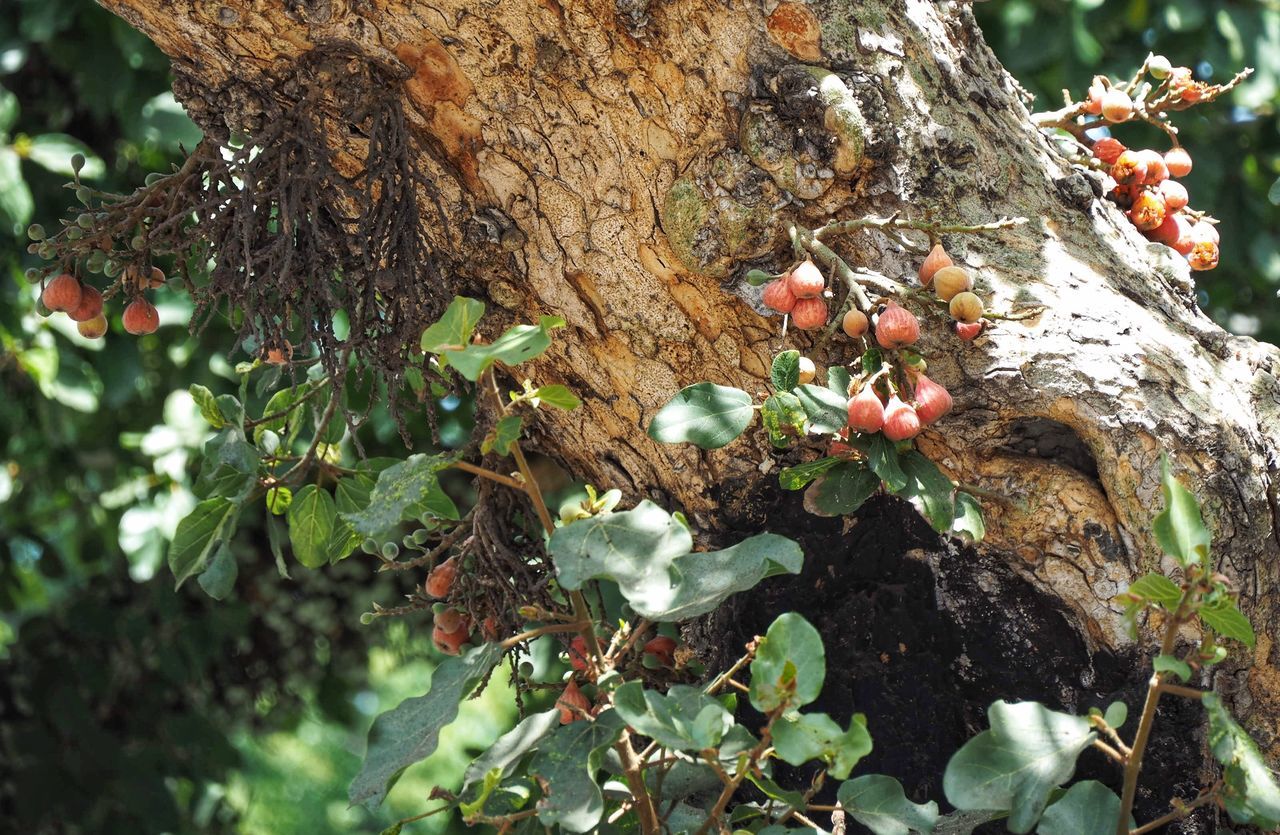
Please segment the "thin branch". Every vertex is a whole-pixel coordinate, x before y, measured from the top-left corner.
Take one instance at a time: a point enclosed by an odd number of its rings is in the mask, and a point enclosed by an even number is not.
[[[457,461],[449,466],[482,477],[519,491],[525,492],[524,486],[520,481],[465,461]]]
[[[1174,810],[1148,823],[1129,831],[1128,835],[1144,835],[1187,816],[1195,809],[1209,804],[1218,800],[1223,782],[1218,781],[1187,804],[1174,800]]]

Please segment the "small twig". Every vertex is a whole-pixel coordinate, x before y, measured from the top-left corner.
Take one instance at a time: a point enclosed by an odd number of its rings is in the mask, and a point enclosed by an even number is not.
[[[465,461],[455,461],[451,467],[482,477],[511,488],[524,492],[524,486],[520,481]]]
[[[1159,684],[1159,689],[1163,692],[1195,700],[1201,700],[1204,695],[1204,691],[1195,688],[1187,687],[1175,684],[1163,682]]]
[[[550,624],[528,630],[503,641],[501,646],[504,651],[512,648],[525,641],[547,634],[570,632],[580,632],[585,624],[579,622],[564,624]]]
[[[1092,746],[1100,750],[1110,758],[1121,765],[1125,765],[1126,757],[1110,745],[1096,738],[1092,743]]]
[[[1197,808],[1216,801],[1219,796],[1222,784],[1220,780],[1186,804],[1176,800],[1173,805],[1175,806],[1174,810],[1148,823],[1129,831],[1128,835],[1144,835],[1168,824],[1184,818]]]

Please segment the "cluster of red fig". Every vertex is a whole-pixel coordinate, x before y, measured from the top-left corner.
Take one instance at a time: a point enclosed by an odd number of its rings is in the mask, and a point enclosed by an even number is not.
[[[587,642],[582,636],[577,636],[571,641],[567,656],[573,673],[556,703],[560,713],[560,724],[566,724],[589,717],[595,709],[591,698],[582,690],[577,681],[579,675],[590,681],[595,673],[588,655]],[[659,635],[651,639],[642,646],[642,654],[656,666],[667,668],[674,668],[676,641],[668,636]]]
[[[438,609],[434,612],[432,638],[434,646],[441,652],[448,655],[458,655],[463,647],[470,639],[475,625],[469,613],[446,604],[437,604]],[[448,597],[458,573],[459,568],[457,556],[438,564],[430,571],[424,584],[425,595],[442,601]],[[497,640],[499,627],[496,617],[487,616],[480,625],[480,630],[485,640]]]
[[[41,294],[41,303],[51,312],[64,312],[76,323],[79,334],[88,339],[102,338],[109,327],[103,310],[104,302],[102,293],[91,285],[83,284],[73,275],[63,272],[47,282]],[[145,278],[138,272],[131,269],[128,274],[139,293],[125,308],[122,317],[123,326],[128,333],[136,335],[151,334],[159,327],[159,317],[156,308],[140,294],[143,289],[160,287],[165,281],[164,273],[154,266]]]
[[[1148,239],[1169,246],[1185,257],[1193,270],[1201,271],[1216,268],[1219,258],[1219,235],[1213,224],[1203,219],[1196,220],[1191,212],[1185,212],[1189,198],[1186,188],[1172,178],[1182,178],[1192,170],[1192,158],[1178,143],[1163,155],[1152,149],[1131,150],[1113,137],[1105,137],[1092,142],[1091,153],[1106,166],[1116,186],[1110,193],[1111,199],[1126,211],[1131,221]],[[1204,97],[1209,86],[1192,80],[1190,68],[1172,66],[1165,56],[1152,56],[1146,63],[1147,72],[1162,83],[1155,92],[1152,101],[1197,103]],[[1101,116],[1112,125],[1133,119],[1136,105],[1128,93],[1110,85],[1109,79],[1096,76],[1083,105],[1086,113]]]

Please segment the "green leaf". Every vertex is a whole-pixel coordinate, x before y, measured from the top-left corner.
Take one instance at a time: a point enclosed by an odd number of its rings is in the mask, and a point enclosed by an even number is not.
[[[85,163],[80,172],[80,178],[94,180],[101,178],[106,172],[105,163],[86,145],[73,137],[63,134],[43,134],[31,138],[27,156],[31,161],[52,172],[70,177],[75,173],[70,159],[77,153],[84,155]]]
[[[529,773],[538,775],[545,782],[546,794],[537,803],[538,819],[545,827],[558,826],[569,832],[585,833],[592,830],[599,824],[604,811],[604,802],[596,777],[605,750],[615,743],[625,728],[615,709],[602,712],[594,721],[576,721],[559,728],[534,755],[529,764]]]
[[[572,410],[577,408],[581,403],[580,399],[575,395],[564,385],[555,384],[537,388],[534,393],[536,400],[551,406],[565,410]]]
[[[748,284],[752,286],[761,286],[768,283],[774,278],[771,274],[759,269],[752,269],[747,271],[744,277]]]
[[[734,723],[732,715],[716,700],[704,694],[700,688],[683,685],[673,685],[666,694],[646,689],[640,681],[633,681],[622,685],[614,692],[614,708],[618,714],[634,731],[649,737],[665,748],[696,752],[717,747]]]
[[[17,95],[0,86],[0,138],[8,133],[16,123],[20,113],[20,107]]]
[[[1098,781],[1088,780],[1073,784],[1064,795],[1047,808],[1036,831],[1040,835],[1113,835],[1116,831],[1120,808],[1120,798],[1111,790]],[[1136,826],[1130,816],[1130,828]]]
[[[501,362],[509,366],[514,366],[533,358],[544,352],[551,344],[549,332],[566,324],[561,317],[542,316],[538,325],[518,325],[508,329],[492,343],[479,345],[471,344],[460,350],[443,350],[443,355],[454,368],[466,378],[474,382],[495,362]]]
[[[836,365],[828,368],[827,373],[827,388],[834,394],[841,398],[846,404],[849,397],[848,393],[852,378],[847,368],[842,365]]]
[[[1050,710],[1035,702],[1011,703],[997,701],[989,709],[990,729],[979,734],[964,745],[950,760],[944,774],[944,790],[947,800],[959,810],[1010,810],[1009,830],[1018,834],[1029,832],[1040,817],[1053,790],[1071,777],[1079,754],[1091,744],[1095,736],[1087,719]]]
[[[1006,817],[1008,813],[1004,811],[985,810],[969,811],[961,810],[939,817],[933,831],[933,835],[971,835],[976,828],[986,823]]]
[[[1230,714],[1216,693],[1206,693],[1201,700],[1209,716],[1209,741],[1212,754],[1224,767],[1223,805],[1235,823],[1253,825],[1270,832],[1280,826],[1280,787],[1255,743]]]
[[[0,146],[0,211],[7,219],[13,231],[28,224],[34,211],[34,201],[30,190],[23,177],[20,158],[11,147]]]
[[[808,418],[810,429],[816,433],[835,434],[848,425],[847,397],[836,394],[829,389],[811,384],[799,385],[795,392]]]
[[[650,438],[661,443],[692,443],[703,449],[716,449],[726,445],[738,437],[750,423],[754,412],[751,395],[742,390],[704,382],[684,388],[656,414],[647,430]]]
[[[762,421],[771,443],[778,448],[784,448],[788,446],[792,438],[803,434],[803,429],[807,416],[798,398],[790,392],[782,392],[770,396],[765,401],[762,408]]]
[[[755,657],[751,663],[750,701],[757,710],[767,712],[784,705],[789,709],[798,708],[813,701],[818,697],[825,679],[825,652],[820,634],[807,620],[792,611],[776,618],[759,644]]]
[[[193,511],[179,522],[168,553],[168,563],[176,581],[176,587],[180,587],[188,578],[202,572],[218,546],[230,536],[240,509],[239,505],[225,497],[218,496],[200,502]]]
[[[481,444],[481,450],[484,455],[496,451],[501,455],[505,456],[510,454],[511,446],[519,440],[523,426],[523,418],[519,415],[508,415],[498,421],[492,430],[486,435]]]
[[[1126,703],[1122,701],[1117,701],[1110,704],[1107,708],[1104,714],[1104,720],[1112,729],[1120,729],[1126,721],[1128,716],[1128,708]]]
[[[245,411],[239,399],[229,393],[216,396],[215,401],[226,423],[241,430],[245,417]]]
[[[460,797],[466,796],[469,789],[482,781],[495,770],[503,777],[511,773],[522,758],[559,726],[559,709],[553,709],[528,716],[511,730],[501,736],[483,753],[472,761],[464,773],[462,786],[459,792]]]
[[[957,490],[955,494],[955,517],[951,530],[965,535],[975,542],[980,542],[985,536],[985,525],[980,502],[973,496],[961,490]]]
[[[221,429],[226,425],[226,421],[219,409],[214,395],[207,387],[197,384],[192,384],[189,388],[189,392],[204,419],[215,429]]]
[[[1181,485],[1173,475],[1167,456],[1162,461],[1162,489],[1166,507],[1153,521],[1153,532],[1162,550],[1177,560],[1184,569],[1194,563],[1206,564],[1210,542],[1210,534],[1202,519],[1199,507],[1194,496]]]
[[[792,467],[782,469],[779,474],[779,482],[781,487],[786,490],[800,490],[825,472],[844,460],[832,457],[819,459]]]
[[[693,542],[686,524],[646,499],[631,511],[609,513],[582,519],[554,531],[548,545],[561,587],[572,592],[594,579],[607,579],[616,582],[624,596],[640,616],[673,623],[709,612],[731,595],[779,573],[799,573],[803,557],[796,542],[773,534],[759,534],[721,551],[692,553]]]
[[[1280,205],[1280,178],[1277,178],[1271,185],[1267,194],[1268,200],[1274,205]]]
[[[338,517],[334,500],[327,491],[309,483],[297,493],[287,512],[290,540],[295,558],[307,568],[316,569],[328,563],[330,543]]]
[[[361,536],[374,536],[415,515],[414,509],[426,503],[443,518],[456,520],[458,516],[456,507],[439,485],[438,472],[451,464],[454,459],[450,456],[442,454],[435,455],[415,454],[379,473],[366,507],[358,512],[344,512],[341,517]]]
[[[898,493],[908,486],[909,482],[907,475],[904,471],[896,445],[879,431],[866,438],[868,464],[870,468],[886,485],[890,492]],[[946,480],[948,494],[951,489],[951,482]],[[931,465],[927,458],[919,457]]]
[[[880,478],[870,471],[862,461],[842,461],[832,467],[809,486],[804,496],[804,508],[817,516],[836,516],[854,513],[881,485]]]
[[[935,530],[941,533],[950,532],[955,516],[955,509],[953,497],[954,485],[931,460],[914,449],[900,455],[899,460],[909,482],[902,494],[919,500],[922,512],[926,519]]]
[[[1153,660],[1153,668],[1156,673],[1168,673],[1177,677],[1180,681],[1185,682],[1191,678],[1192,672],[1191,667],[1185,662],[1171,655],[1159,654]]]
[[[1202,620],[1219,635],[1239,641],[1252,649],[1255,643],[1255,635],[1249,620],[1240,610],[1236,604],[1228,600],[1221,600],[1215,603],[1201,607],[1199,613]]]
[[[257,444],[265,431],[273,431],[288,435],[292,434],[304,421],[305,409],[296,406],[303,403],[319,384],[307,382],[296,387],[285,389],[275,392],[265,405],[260,419],[275,415],[280,415],[263,421],[254,427],[254,439]]]
[[[866,775],[841,784],[837,793],[838,801],[847,814],[877,835],[906,835],[910,832],[932,833],[939,816],[937,804],[931,801],[924,804],[917,804],[908,800],[900,783],[894,778],[882,775]]]
[[[433,672],[429,690],[425,695],[408,699],[375,719],[369,732],[367,751],[360,771],[349,788],[349,802],[354,805],[370,801],[377,807],[407,767],[429,756],[437,747],[440,730],[455,719],[460,703],[499,663],[503,655],[501,645],[486,643],[459,656],[446,659]]]
[[[212,598],[219,601],[224,599],[233,589],[238,573],[238,567],[235,559],[228,544],[224,539],[206,570],[199,575],[198,582],[201,588]]]
[[[798,791],[784,789],[770,778],[768,776],[750,771],[747,779],[767,797],[788,807],[799,810],[805,807],[806,802],[803,794]]]
[[[256,486],[258,469],[261,457],[257,449],[245,441],[239,427],[229,426],[205,444],[204,451],[205,458],[193,490],[201,498],[222,496],[236,502],[244,500]]]
[[[882,368],[883,364],[883,355],[880,349],[873,346],[863,353],[860,362],[862,374],[869,376],[874,374]]]
[[[293,495],[291,490],[287,487],[277,485],[269,489],[265,495],[265,503],[267,508],[270,513],[276,516],[284,515],[288,509],[292,502]]]
[[[1133,582],[1127,592],[1159,605],[1167,610],[1172,611],[1176,608],[1182,597],[1182,591],[1180,587],[1166,576],[1156,573],[1150,573]]]
[[[847,731],[843,729],[824,712],[781,717],[773,726],[773,742],[777,756],[787,763],[798,766],[815,759],[827,763],[829,774],[838,779],[845,779],[856,764],[872,750],[872,741],[865,725],[865,715],[855,714]]]
[[[799,384],[799,368],[800,352],[796,350],[787,350],[776,355],[772,362],[771,371],[771,381],[775,389],[779,392],[788,392]]]
[[[485,304],[477,300],[460,296],[454,298],[441,318],[425,330],[420,341],[423,352],[438,353],[447,349],[462,349],[469,345],[475,328],[485,312]]]

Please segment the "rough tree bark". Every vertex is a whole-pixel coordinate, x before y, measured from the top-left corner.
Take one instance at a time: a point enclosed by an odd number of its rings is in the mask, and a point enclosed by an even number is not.
[[[1280,352],[1219,329],[1196,306],[1186,265],[1144,240],[1032,126],[1021,90],[995,59],[964,3],[827,0],[786,4],[707,0],[293,0],[99,0],[154,40],[173,59],[179,97],[207,131],[254,130],[264,100],[286,96],[277,82],[309,51],[336,46],[395,70],[421,151],[418,164],[435,179],[455,229],[430,232],[454,253],[452,277],[517,320],[557,313],[571,324],[536,376],[567,383],[585,399],[582,411],[545,417],[537,441],[575,475],[683,510],[713,540],[734,528],[772,526],[799,532],[797,505],[770,488],[778,463],[758,436],[709,453],[651,443],[642,428],[679,387],[705,379],[758,391],[781,341],[778,320],[759,315],[758,293],[738,278],[747,262],[781,270],[790,259],[785,225],[895,212],[977,224],[1008,214],[1030,218],[1024,226],[983,236],[946,237],[952,255],[975,270],[990,307],[1042,304],[1042,316],[998,325],[972,345],[950,338],[940,316],[927,317],[923,345],[933,375],[956,395],[956,408],[919,446],[958,479],[1018,500],[986,503],[988,540],[964,553],[921,532],[890,501],[874,503],[850,533],[813,521],[825,571],[915,583],[916,603],[959,636],[937,662],[961,678],[1014,663],[984,645],[1025,653],[1060,686],[1047,698],[1073,707],[1134,684],[1134,650],[1113,597],[1159,560],[1148,526],[1158,507],[1158,457],[1166,450],[1206,507],[1224,570],[1237,579],[1260,638],[1252,662],[1217,674],[1217,681],[1273,758],[1280,758],[1280,592],[1280,480]],[[849,261],[893,279],[912,275],[919,259],[871,234],[854,233],[836,244]],[[835,70],[844,110],[814,104],[815,75],[804,64]],[[809,350],[821,366],[854,358],[846,341],[815,348],[809,336],[792,333],[789,344]]]

